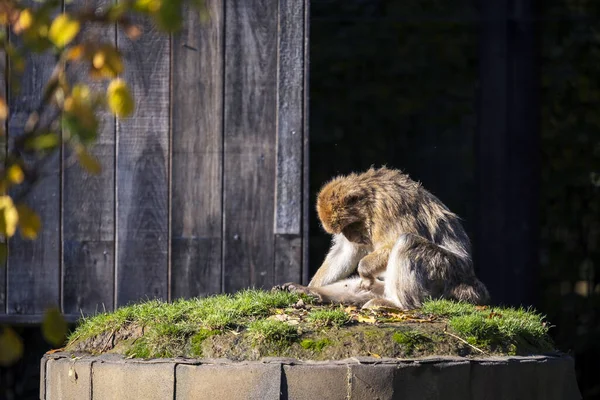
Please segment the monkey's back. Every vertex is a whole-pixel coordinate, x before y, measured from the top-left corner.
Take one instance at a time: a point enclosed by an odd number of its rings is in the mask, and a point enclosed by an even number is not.
[[[406,174],[399,170],[389,169],[384,167],[379,169],[371,169],[362,174],[356,176],[357,181],[371,189],[371,212],[372,218],[371,225],[371,232],[374,242],[388,242],[397,240],[398,236],[404,233],[411,233],[422,237],[459,255],[469,256],[470,250],[469,240],[458,216],[449,210],[438,198],[423,187],[420,183],[413,180]]]

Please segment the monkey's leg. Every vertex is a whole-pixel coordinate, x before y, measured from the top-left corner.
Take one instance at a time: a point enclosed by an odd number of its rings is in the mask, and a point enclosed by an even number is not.
[[[368,290],[375,284],[378,277],[380,275],[386,270],[389,258],[393,245],[386,245],[368,254],[359,261],[357,271],[362,280],[361,285],[362,289]]]
[[[327,303],[334,303],[351,304],[361,306],[371,300],[383,296],[384,288],[384,284],[380,282],[372,286],[371,290],[362,289],[360,285],[361,277],[353,277],[320,287],[309,287],[293,283],[289,283],[282,285],[281,289],[304,294],[316,297],[320,302]]]
[[[435,298],[442,297],[453,298],[452,289],[459,285],[471,283],[474,277],[469,259],[457,255],[421,237],[411,234],[404,234],[399,238],[391,252],[386,273],[384,298],[393,303],[401,309],[411,309],[420,307],[425,299],[430,296]]]
[[[364,250],[358,245],[347,240],[342,234],[333,235],[333,243],[323,263],[309,283],[309,287],[317,287],[324,286],[350,276],[355,272],[359,261],[365,254]]]

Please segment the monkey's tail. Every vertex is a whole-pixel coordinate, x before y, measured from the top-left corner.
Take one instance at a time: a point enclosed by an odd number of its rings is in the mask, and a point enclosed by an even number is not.
[[[463,301],[479,305],[484,305],[489,303],[490,299],[489,293],[487,289],[483,283],[479,280],[477,278],[473,277],[472,281],[467,283],[461,283],[455,286],[450,289],[450,297],[460,301]]]

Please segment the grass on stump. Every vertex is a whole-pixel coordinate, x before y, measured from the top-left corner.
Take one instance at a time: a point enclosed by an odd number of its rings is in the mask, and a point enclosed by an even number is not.
[[[66,351],[81,351],[94,354],[110,352],[137,358],[182,357],[225,357],[236,360],[250,360],[268,356],[294,357],[301,359],[337,359],[355,356],[391,357],[419,357],[435,355],[452,355],[469,356],[517,354],[539,354],[553,351],[553,346],[548,334],[549,327],[542,315],[530,309],[474,306],[470,304],[444,300],[427,300],[421,309],[402,312],[390,309],[362,310],[349,306],[314,304],[311,298],[288,292],[268,292],[260,290],[245,290],[232,295],[218,295],[202,298],[175,301],[171,303],[154,300],[119,308],[115,311],[85,318],[69,336]]]

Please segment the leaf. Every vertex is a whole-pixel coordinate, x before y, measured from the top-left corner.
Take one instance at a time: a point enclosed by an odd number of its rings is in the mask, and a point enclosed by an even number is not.
[[[348,313],[349,314],[353,312],[355,312],[357,311],[357,307],[355,306],[348,306],[344,308],[344,312]]]
[[[141,12],[146,12],[153,13],[158,11],[161,7],[161,0],[136,0],[134,4],[134,9]]]
[[[133,24],[129,24],[131,25],[128,25],[123,28],[125,33],[130,40],[137,40],[142,34],[143,33],[141,27],[138,27],[140,26]]]
[[[0,233],[7,237],[11,237],[14,235],[19,220],[19,216],[11,197],[7,195],[2,195],[4,196],[0,196]]]
[[[23,182],[24,178],[24,173],[20,166],[16,164],[14,164],[7,168],[6,175],[9,182],[15,184],[19,184]]]
[[[376,320],[374,316],[370,316],[358,315],[357,317],[357,321],[360,322],[364,323],[375,324],[376,322]]]
[[[67,14],[63,13],[56,17],[52,23],[48,35],[49,39],[58,47],[61,48],[65,46],[73,40],[80,30],[80,22],[77,20],[72,18]]]
[[[78,146],[76,149],[76,153],[79,161],[81,165],[85,170],[91,174],[96,175],[100,174],[102,169],[100,162],[82,146]]]
[[[55,133],[45,133],[29,138],[25,144],[25,148],[29,150],[45,150],[52,149],[58,146],[60,142],[60,137]]]
[[[134,100],[125,82],[120,79],[115,79],[109,84],[107,91],[107,100],[109,107],[114,114],[121,118],[126,117],[132,114],[134,110]]]
[[[122,58],[120,52],[114,46],[105,44],[96,49],[91,58],[92,66],[91,76],[95,78],[116,78],[124,69]]]
[[[19,223],[21,235],[24,239],[28,239],[32,240],[37,238],[42,226],[40,217],[31,208],[24,204],[18,204],[17,208],[19,216]]]
[[[85,46],[81,45],[77,45],[68,49],[67,55],[67,59],[73,61],[81,59],[82,57],[85,53]]]
[[[2,331],[0,335],[0,366],[6,366],[11,365],[21,358],[23,351],[23,344],[22,340],[19,336],[11,327],[5,326]]]
[[[158,26],[162,29],[166,31],[174,31],[180,29],[182,24],[182,7],[181,0],[169,0],[167,1],[162,1],[160,9],[155,13],[155,18]]]
[[[9,114],[9,110],[6,102],[4,98],[2,97],[0,97],[0,121],[3,121],[7,119]]]
[[[49,343],[55,346],[59,346],[65,342],[68,327],[66,322],[59,309],[54,307],[55,308],[50,308],[45,311],[41,329],[44,337]]]
[[[19,14],[19,17],[15,26],[14,27],[14,31],[18,34],[32,26],[34,22],[33,14],[32,14],[31,10],[27,9],[23,9]]]

